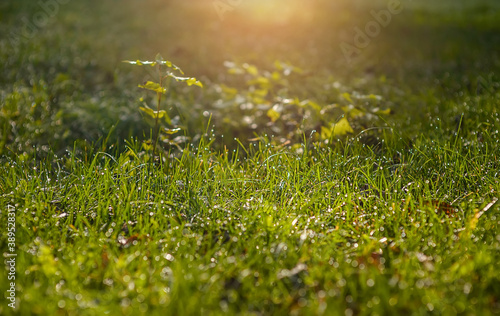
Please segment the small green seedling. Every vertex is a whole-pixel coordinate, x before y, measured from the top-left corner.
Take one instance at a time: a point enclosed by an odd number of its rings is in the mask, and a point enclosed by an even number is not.
[[[162,96],[168,94],[172,79],[178,82],[183,82],[190,86],[194,85],[196,86],[203,87],[203,85],[200,81],[193,77],[182,77],[175,74],[178,73],[184,76],[184,72],[178,67],[171,62],[163,59],[161,55],[157,53],[155,61],[142,61],[138,60],[134,61],[123,61],[126,63],[139,66],[147,66],[156,67],[158,79],[158,82],[148,81],[144,84],[138,86],[145,89],[156,92],[156,110],[152,109],[146,103],[138,108],[144,112],[155,120],[154,129],[154,136],[153,157],[155,157],[158,143],[160,126],[160,119],[164,119],[170,128],[165,129],[167,133],[176,133],[179,129],[172,125],[170,117],[166,111],[161,109]]]

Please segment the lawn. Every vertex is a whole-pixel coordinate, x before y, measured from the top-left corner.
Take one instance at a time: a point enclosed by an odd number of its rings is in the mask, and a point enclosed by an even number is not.
[[[18,0],[0,2],[0,211],[1,227],[0,246],[5,264],[0,273],[1,315],[234,315],[500,315],[500,7],[497,1],[377,1],[277,0],[231,1],[173,0],[39,1]]]

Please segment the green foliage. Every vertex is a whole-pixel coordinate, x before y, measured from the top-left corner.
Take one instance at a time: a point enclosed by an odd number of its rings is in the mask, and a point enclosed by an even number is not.
[[[273,71],[261,71],[254,65],[245,63],[240,65],[233,62],[226,62],[225,65],[228,69],[228,74],[238,77],[231,82],[241,83],[240,88],[220,84],[215,86],[215,91],[221,96],[215,104],[214,117],[226,124],[258,134],[263,132],[270,135],[280,135],[294,143],[302,141],[304,134],[309,135],[319,131],[315,136],[315,141],[327,141],[354,133],[353,123],[358,126],[362,121],[366,122],[373,121],[377,116],[390,114],[390,109],[381,110],[378,106],[382,101],[382,97],[371,94],[366,96],[358,93],[337,92],[336,103],[326,104],[308,99],[302,99],[293,95],[293,88],[290,81],[295,81],[305,74],[303,70],[288,63],[275,61]],[[332,102],[331,96],[328,101]]]
[[[0,314],[42,315],[145,314],[157,315],[236,314],[280,315],[499,314],[499,267],[500,117],[499,106],[498,3],[490,0],[405,2],[405,8],[351,66],[345,65],[337,45],[363,21],[374,20],[371,11],[387,7],[385,1],[292,1],[314,9],[300,11],[292,20],[265,19],[243,9],[253,0],[229,13],[224,24],[209,14],[213,2],[202,0],[124,0],[119,3],[95,0],[66,3],[34,36],[11,43],[12,34],[20,34],[23,23],[41,12],[37,1],[20,0],[0,3],[0,61],[0,222],[6,223],[6,208],[16,208],[17,311],[0,304]],[[129,62],[138,67],[119,66],[125,56],[148,56],[163,50],[187,71],[204,80],[185,77],[179,67],[162,59]],[[0,292],[7,293],[6,269],[0,270]],[[0,235],[0,251],[6,254],[7,234]],[[132,82],[140,82],[141,89],[130,89]],[[162,159],[153,159],[155,149],[162,154]],[[226,60],[247,61],[241,63],[222,63]],[[150,132],[157,125],[159,138]]]
[[[157,54],[155,61],[123,61],[126,63],[139,66],[147,66],[156,67],[157,70],[158,82],[147,81],[144,85],[137,85],[141,88],[155,92],[157,97],[156,102],[156,110],[151,109],[141,98],[141,102],[145,105],[138,108],[154,119],[154,144],[152,148],[153,156],[155,158],[161,131],[165,132],[162,137],[162,142],[169,142],[169,135],[177,133],[182,130],[177,126],[173,126],[171,119],[166,110],[161,110],[162,95],[167,95],[169,91],[170,83],[171,78],[178,82],[183,82],[190,86],[195,85],[203,88],[202,83],[193,77],[182,77],[176,76],[171,70],[184,74],[180,68],[168,61],[164,60],[160,54]],[[160,121],[163,117],[168,125],[168,128],[161,128]]]

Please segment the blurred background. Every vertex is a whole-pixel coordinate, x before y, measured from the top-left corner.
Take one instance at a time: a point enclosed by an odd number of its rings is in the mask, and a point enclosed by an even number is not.
[[[356,47],[356,27],[363,31],[375,19],[373,12],[387,11],[390,1],[264,0],[218,1],[206,0],[171,0],[37,1],[18,0],[0,2],[0,58],[1,142],[3,154],[53,150],[61,153],[77,141],[85,146],[108,140],[118,148],[124,139],[150,137],[150,126],[138,109],[140,99],[149,95],[136,86],[152,77],[143,69],[124,64],[123,60],[152,60],[157,53],[181,67],[187,75],[200,79],[205,85],[204,89],[175,86],[165,107],[189,139],[198,139],[209,122],[216,135],[250,139],[261,133],[269,133],[285,140],[298,141],[304,133],[327,129],[345,114],[355,132],[388,122],[412,135],[422,126],[424,120],[435,118],[431,113],[453,117],[463,112],[464,99],[484,90],[495,93],[500,69],[500,2],[491,0],[463,1],[420,1],[400,0],[401,13],[391,15],[387,25],[374,29],[366,47]],[[268,78],[277,70],[281,78],[269,86],[249,83],[251,79]],[[243,65],[256,66],[258,74],[238,73]],[[443,132],[455,128],[455,121],[451,120],[441,124]],[[354,50],[348,59],[342,45]],[[360,113],[348,109],[353,103]],[[263,90],[259,100],[254,95]],[[380,121],[380,113],[388,114]]]

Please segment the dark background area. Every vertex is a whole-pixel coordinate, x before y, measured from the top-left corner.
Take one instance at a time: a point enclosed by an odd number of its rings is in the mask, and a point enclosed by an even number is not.
[[[392,115],[386,119],[412,136],[420,131],[422,122],[445,116],[443,130],[456,128],[454,118],[465,110],[481,111],[464,105],[465,92],[473,96],[484,90],[477,80],[486,82],[490,93],[496,91],[500,66],[500,12],[496,1],[462,1],[420,2],[402,1],[403,13],[391,16],[391,21],[351,62],[347,62],[340,47],[341,42],[353,44],[356,27],[363,28],[374,19],[370,12],[388,9],[385,1],[375,1],[246,1],[226,12],[222,21],[211,1],[140,1],[128,0],[123,1],[90,1],[83,3],[74,1],[46,8],[33,1],[11,1],[1,3],[0,59],[2,63],[0,82],[0,95],[3,108],[2,121],[2,140],[8,149],[2,151],[19,153],[51,148],[57,152],[73,146],[74,141],[83,141],[91,145],[108,137],[110,142],[119,147],[123,139],[149,137],[150,130],[138,110],[138,99],[145,94],[136,85],[150,79],[146,71],[123,64],[122,60],[153,59],[157,52],[177,64],[190,76],[195,76],[205,83],[205,90],[176,87],[167,108],[174,116],[179,115],[188,136],[195,138],[209,121],[204,112],[210,112],[216,133],[228,137],[252,138],[256,132],[264,131],[290,138],[283,129],[245,129],[241,121],[255,120],[258,126],[269,126],[269,119],[261,113],[249,113],[231,108],[221,109],[213,105],[222,98],[217,85],[222,84],[242,90],[247,88],[244,82],[227,73],[224,61],[253,64],[263,71],[272,70],[275,61],[286,62],[301,68],[304,72],[289,79],[286,88],[287,96],[313,100],[323,107],[343,101],[341,94],[345,92],[364,95],[374,94],[383,97],[383,108],[391,107]],[[352,120],[356,132],[381,123],[376,121],[358,124]],[[315,126],[312,121],[303,131],[310,132]]]

